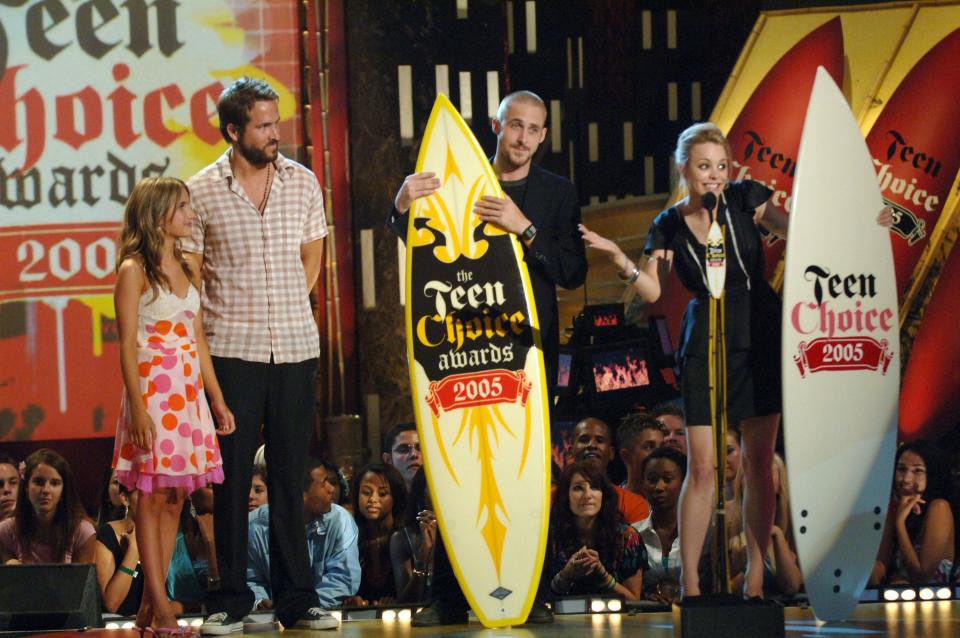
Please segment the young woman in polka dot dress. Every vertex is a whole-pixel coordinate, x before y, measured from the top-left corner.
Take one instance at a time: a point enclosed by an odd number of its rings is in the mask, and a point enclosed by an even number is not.
[[[178,239],[188,236],[194,215],[185,183],[173,177],[146,178],[135,186],[125,208],[115,291],[115,304],[121,355],[121,370],[125,387],[112,462],[121,484],[141,492],[135,526],[145,580],[145,595],[135,622],[142,631],[182,635],[166,596],[165,577],[174,548],[180,512],[186,495],[207,484],[222,482],[224,477],[217,436],[234,432],[234,417],[225,404],[215,376],[202,329],[199,292],[192,282],[198,280],[179,250]],[[211,411],[219,427],[215,429]]]

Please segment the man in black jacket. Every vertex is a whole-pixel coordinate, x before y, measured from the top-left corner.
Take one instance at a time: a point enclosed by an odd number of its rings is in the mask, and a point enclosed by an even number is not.
[[[579,200],[573,183],[532,163],[533,157],[546,136],[547,109],[542,99],[530,91],[518,91],[508,95],[501,101],[496,118],[491,119],[491,128],[497,136],[497,148],[492,164],[505,194],[504,199],[486,195],[476,202],[474,212],[482,219],[518,236],[523,245],[524,256],[530,275],[540,325],[546,376],[551,393],[556,383],[559,345],[559,326],[557,309],[556,286],[572,290],[585,282],[587,267],[584,244],[577,228],[581,220]],[[407,213],[414,199],[430,195],[440,187],[440,181],[431,171],[407,175],[397,194],[388,221],[390,228],[401,237],[406,237]]]
[[[572,290],[585,282],[587,267],[584,245],[578,229],[581,219],[578,197],[573,183],[531,163],[534,155],[546,136],[547,109],[542,99],[530,91],[518,91],[508,95],[501,101],[496,118],[491,119],[491,127],[497,138],[497,148],[492,164],[505,194],[504,198],[484,196],[475,203],[474,211],[481,219],[517,236],[522,243],[524,256],[530,276],[540,326],[546,377],[551,397],[556,382],[559,346],[559,328],[556,292],[557,285]],[[413,617],[413,626],[462,623],[466,621],[467,603],[451,570],[441,538],[436,547],[433,602]],[[387,221],[390,228],[403,239],[407,230],[407,214],[414,200],[432,194],[442,185],[433,172],[420,172],[406,177],[397,194]],[[538,599],[531,610],[527,622],[552,622],[552,613]]]

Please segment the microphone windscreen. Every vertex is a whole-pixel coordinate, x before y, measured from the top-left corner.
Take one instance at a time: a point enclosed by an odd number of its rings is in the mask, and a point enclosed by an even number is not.
[[[711,211],[717,206],[717,198],[715,194],[711,192],[706,192],[701,198],[701,202],[704,208]]]

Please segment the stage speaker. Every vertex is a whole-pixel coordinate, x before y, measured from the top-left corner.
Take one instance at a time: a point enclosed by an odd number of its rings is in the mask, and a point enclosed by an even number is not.
[[[66,564],[62,565],[14,565],[0,566],[0,631],[25,631],[77,629],[102,626],[100,599],[94,564]]]

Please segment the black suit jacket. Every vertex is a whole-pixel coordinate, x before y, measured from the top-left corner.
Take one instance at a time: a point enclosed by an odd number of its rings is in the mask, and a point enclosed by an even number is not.
[[[582,219],[575,184],[532,163],[528,176],[527,188],[523,203],[523,213],[537,227],[537,233],[529,247],[522,244],[524,257],[530,276],[540,325],[547,378],[551,391],[556,382],[559,345],[559,329],[556,288],[574,289],[582,285],[586,279],[587,265],[584,243],[577,227]],[[407,228],[407,213],[402,214],[392,207],[386,222],[393,232],[405,239]]]

